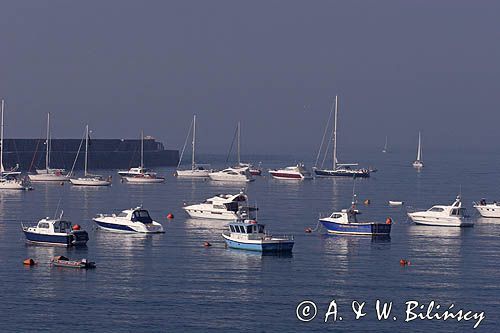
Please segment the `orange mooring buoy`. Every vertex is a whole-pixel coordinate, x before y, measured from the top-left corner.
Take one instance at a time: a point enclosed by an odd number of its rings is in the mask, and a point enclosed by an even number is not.
[[[210,243],[207,241],[205,241],[203,245],[205,247],[211,247],[212,246],[211,243]]]
[[[387,217],[386,222],[386,224],[392,224],[392,219],[389,217]]]
[[[171,213],[168,213],[167,218],[168,219],[173,219],[174,217],[175,216]]]
[[[35,265],[36,263],[33,259],[29,258],[27,260],[26,258],[23,262],[24,265],[31,266]]]
[[[370,199],[366,199],[365,201],[364,199],[364,204],[367,205],[369,205],[371,203]]]

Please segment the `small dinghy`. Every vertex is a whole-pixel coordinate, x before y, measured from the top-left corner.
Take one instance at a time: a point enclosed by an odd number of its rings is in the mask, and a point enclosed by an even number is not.
[[[389,206],[401,206],[405,203],[402,201],[393,201],[389,200]]]
[[[77,261],[71,260],[63,256],[56,256],[51,260],[53,265],[59,267],[75,268],[84,269],[89,269],[96,268],[96,266],[95,262],[88,261],[88,260],[84,258],[80,260]]]

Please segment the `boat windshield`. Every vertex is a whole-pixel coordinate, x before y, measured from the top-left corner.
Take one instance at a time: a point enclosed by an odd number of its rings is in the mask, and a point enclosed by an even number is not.
[[[64,233],[71,229],[71,222],[67,221],[59,221],[54,223],[54,232],[59,232]]]
[[[147,210],[138,210],[133,213],[132,220],[134,222],[148,223],[152,223],[152,220]]]
[[[451,215],[454,216],[465,216],[466,214],[465,215],[466,209],[464,208],[454,208],[453,210],[452,208]]]

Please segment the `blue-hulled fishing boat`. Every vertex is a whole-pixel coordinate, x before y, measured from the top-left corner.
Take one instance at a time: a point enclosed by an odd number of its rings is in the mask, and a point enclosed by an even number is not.
[[[229,231],[224,232],[222,235],[228,247],[238,249],[263,252],[288,252],[292,251],[294,241],[292,237],[285,236],[283,237],[274,237],[271,235],[264,233],[265,225],[261,224],[254,220],[238,220],[229,224]]]
[[[324,227],[326,228],[328,233],[341,234],[361,235],[378,236],[389,236],[391,231],[392,221],[389,217],[385,222],[366,222],[358,221],[357,216],[362,213],[356,208],[356,202],[354,198],[351,208],[342,210],[339,212],[333,212],[330,216],[321,218],[319,220]]]
[[[72,225],[72,223],[68,221],[62,220],[62,215],[56,219],[45,218],[40,220],[36,226],[26,226],[22,225],[22,229],[25,235],[27,242],[34,243],[46,244],[50,245],[71,246],[85,245],[88,240],[88,235],[86,231],[80,229],[80,225]]]

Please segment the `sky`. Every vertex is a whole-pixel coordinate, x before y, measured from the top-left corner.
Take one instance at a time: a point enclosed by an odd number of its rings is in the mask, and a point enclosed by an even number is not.
[[[339,145],[341,150],[358,151],[381,150],[387,134],[390,148],[416,151],[418,131],[422,131],[425,149],[432,150],[493,148],[500,139],[500,1],[431,0],[411,1],[292,1],[186,0],[182,1],[146,0],[67,1],[59,0],[5,0],[0,3],[0,96],[6,100],[6,137],[41,137],[45,131],[46,112],[51,112],[54,138],[80,138],[87,122],[97,138],[138,138],[141,130],[165,143],[168,148],[182,148],[193,113],[197,115],[198,150],[205,153],[227,153],[237,122],[242,124],[242,149],[244,153],[284,154],[307,153],[316,154],[334,96],[339,95]]]

